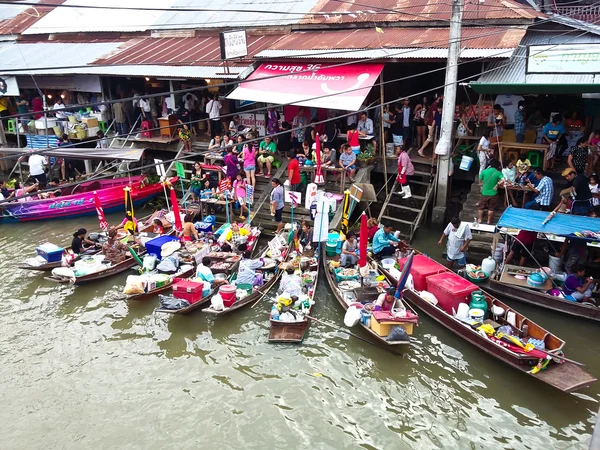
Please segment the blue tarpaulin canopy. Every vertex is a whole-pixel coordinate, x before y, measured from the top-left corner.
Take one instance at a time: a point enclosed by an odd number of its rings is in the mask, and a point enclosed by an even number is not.
[[[566,237],[575,237],[582,238],[575,233],[582,233],[586,231],[590,231],[596,233],[600,233],[600,218],[557,213],[548,223],[543,224],[544,220],[549,216],[549,212],[521,209],[522,208],[508,207],[502,215],[497,225],[497,228],[511,228],[561,236]],[[589,241],[600,241],[600,240],[588,236]]]

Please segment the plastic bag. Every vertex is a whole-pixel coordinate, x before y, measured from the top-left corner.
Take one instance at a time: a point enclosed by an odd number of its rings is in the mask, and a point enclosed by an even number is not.
[[[436,305],[438,304],[438,300],[435,296],[435,295],[427,291],[421,291],[420,294],[420,296],[428,302],[435,306]]]
[[[155,255],[149,254],[150,255],[145,255],[143,259],[143,270],[146,271],[153,271],[156,266],[158,259]]]
[[[159,272],[172,274],[177,272],[179,265],[179,259],[178,254],[175,253],[167,257],[163,258],[156,268]]]
[[[386,341],[395,342],[399,341],[403,341],[405,342],[410,340],[410,339],[405,329],[401,326],[392,326],[389,334],[386,338]]]
[[[58,278],[62,280],[68,280],[71,282],[75,282],[76,278],[75,274],[71,269],[63,267],[58,267],[60,268],[54,268],[51,273],[53,277]]]
[[[217,293],[218,294],[213,295],[211,299],[211,308],[217,311],[221,311],[224,309],[224,305],[222,297]]]
[[[190,304],[188,301],[171,296],[159,295],[160,304],[163,309],[174,310],[178,310],[190,306]]]
[[[144,277],[133,275],[127,276],[126,284],[123,291],[123,294],[128,295],[137,295],[145,293],[145,288],[147,281]]]
[[[414,288],[414,280],[412,274],[409,274],[407,280],[405,284],[405,288],[413,290]]]
[[[348,327],[352,327],[358,324],[358,323],[361,319],[361,314],[360,310],[352,306],[348,308],[344,317],[344,324]]]

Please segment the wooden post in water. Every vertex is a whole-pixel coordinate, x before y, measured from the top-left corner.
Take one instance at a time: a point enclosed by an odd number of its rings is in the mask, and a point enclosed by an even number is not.
[[[385,139],[384,116],[384,96],[383,73],[383,69],[380,75],[380,114],[381,118],[380,147],[384,165],[384,174],[385,180],[384,184],[386,192],[386,199],[389,195],[388,182],[387,163],[386,146]]]

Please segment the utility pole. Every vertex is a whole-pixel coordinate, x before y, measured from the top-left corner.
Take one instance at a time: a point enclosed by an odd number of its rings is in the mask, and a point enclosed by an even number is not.
[[[443,103],[441,136],[435,151],[439,158],[439,163],[437,177],[437,190],[432,217],[433,224],[444,224],[446,220],[447,203],[450,189],[449,178],[450,159],[453,147],[452,136],[455,111],[457,87],[458,62],[461,48],[461,29],[464,6],[464,0],[452,0],[452,14],[450,24],[448,57],[445,78],[445,85]]]

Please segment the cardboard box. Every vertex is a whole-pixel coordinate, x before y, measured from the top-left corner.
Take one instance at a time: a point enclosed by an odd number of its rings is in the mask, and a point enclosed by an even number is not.
[[[98,127],[89,127],[87,130],[87,137],[90,138],[94,138],[98,137],[96,136],[97,132],[101,129]]]
[[[98,124],[98,119],[94,117],[84,117],[83,119],[82,117],[82,122],[86,124],[89,127],[87,128],[98,127],[99,123]]]

